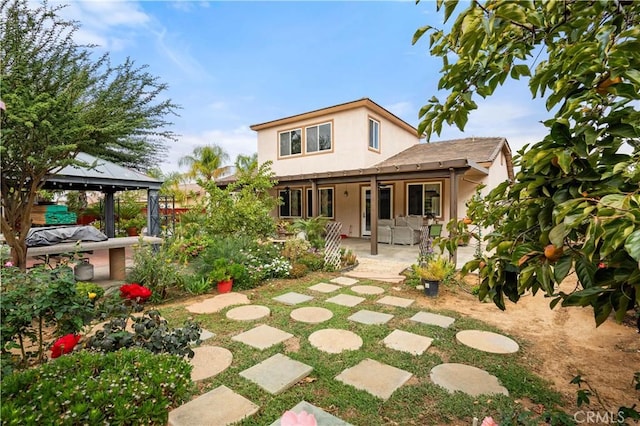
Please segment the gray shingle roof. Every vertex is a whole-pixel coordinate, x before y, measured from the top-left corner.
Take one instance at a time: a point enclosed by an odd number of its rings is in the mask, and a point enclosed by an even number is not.
[[[506,153],[510,158],[511,152],[506,139],[501,137],[479,138],[474,137],[461,139],[417,144],[375,165],[377,167],[422,163],[434,161],[444,161],[464,159],[479,163],[493,162],[497,157],[501,150],[506,149]]]

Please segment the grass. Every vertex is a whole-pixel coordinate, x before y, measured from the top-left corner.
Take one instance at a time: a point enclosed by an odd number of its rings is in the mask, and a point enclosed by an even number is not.
[[[191,314],[184,307],[191,301],[158,308],[172,326],[178,326],[190,316],[216,335],[205,344],[225,347],[233,353],[233,361],[230,367],[219,375],[197,383],[202,394],[223,384],[261,407],[257,413],[242,421],[240,425],[261,425],[270,424],[303,399],[354,425],[398,425],[471,424],[474,417],[482,418],[489,415],[503,424],[538,424],[541,419],[532,413],[527,413],[520,400],[543,405],[548,410],[555,409],[561,402],[560,394],[552,390],[549,383],[531,373],[525,344],[518,353],[506,355],[484,353],[458,343],[455,336],[459,330],[474,329],[501,332],[485,323],[450,312],[434,312],[456,317],[455,323],[447,329],[412,322],[409,318],[423,309],[390,307],[374,304],[382,295],[365,295],[366,300],[354,308],[343,307],[323,301],[337,293],[354,294],[347,288],[327,295],[309,291],[306,287],[331,279],[339,274],[314,273],[301,279],[272,281],[259,288],[246,292],[252,304],[267,305],[271,310],[271,316],[257,321],[241,322],[227,319],[225,314],[231,307],[215,314]],[[430,369],[443,362],[458,362],[484,369],[496,376],[509,391],[511,396],[496,395],[473,397],[460,393],[451,394],[429,380]],[[335,380],[335,375],[367,358],[411,372],[414,377],[385,401]],[[283,353],[314,368],[310,376],[279,395],[272,395],[240,376],[240,372],[276,354]],[[308,335],[323,328],[347,329],[357,334],[363,339],[362,349],[336,354],[323,353],[309,344]],[[258,324],[267,324],[293,334],[295,338],[261,351],[230,339]],[[416,356],[386,348],[381,342],[394,328],[433,338],[432,346],[422,355]],[[331,319],[320,324],[308,324],[290,320],[289,312],[304,305],[329,308],[335,314]],[[361,308],[394,314],[394,318],[385,325],[365,325],[350,321],[346,318]],[[289,291],[313,295],[315,300],[295,306],[288,306],[270,299]],[[393,292],[389,284],[364,280],[359,283],[385,287],[387,294],[402,296]]]

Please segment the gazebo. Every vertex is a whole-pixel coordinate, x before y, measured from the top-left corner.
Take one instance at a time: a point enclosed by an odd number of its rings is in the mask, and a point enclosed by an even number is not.
[[[110,238],[115,237],[115,199],[114,194],[119,191],[147,189],[147,232],[149,236],[158,237],[161,232],[159,190],[163,182],[106,160],[84,153],[79,153],[76,159],[92,166],[88,168],[73,166],[65,167],[55,174],[47,176],[43,189],[58,190],[97,191],[104,193],[105,197],[105,234]]]

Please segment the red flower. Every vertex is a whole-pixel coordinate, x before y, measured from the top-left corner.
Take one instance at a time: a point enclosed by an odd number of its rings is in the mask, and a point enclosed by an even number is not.
[[[121,297],[131,300],[136,300],[139,302],[143,302],[147,300],[152,294],[151,290],[147,288],[136,283],[129,284],[125,284],[120,287],[120,293]]]
[[[71,352],[82,336],[75,334],[68,334],[55,341],[51,349],[51,358],[57,358],[64,354]]]
[[[604,262],[600,262],[598,265],[599,270],[600,269],[603,269],[607,267],[607,266]]]

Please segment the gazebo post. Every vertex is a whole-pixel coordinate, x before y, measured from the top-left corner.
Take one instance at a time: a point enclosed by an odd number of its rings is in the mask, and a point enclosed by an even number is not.
[[[105,233],[108,238],[115,238],[115,204],[114,191],[104,191],[105,197]]]

